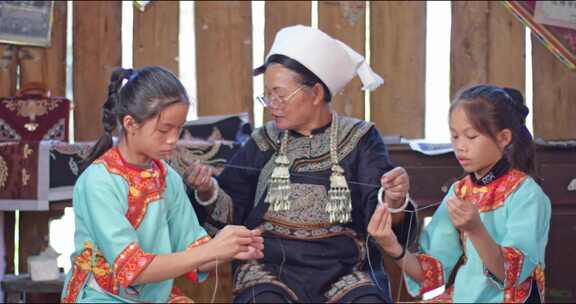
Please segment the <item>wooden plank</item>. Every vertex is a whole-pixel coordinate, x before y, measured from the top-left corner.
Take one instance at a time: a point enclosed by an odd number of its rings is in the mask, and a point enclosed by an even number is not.
[[[336,39],[342,41],[362,55],[365,55],[365,29],[366,3],[359,1],[320,1],[318,4],[318,19],[319,28]],[[365,119],[364,93],[360,79],[356,76],[346,87],[342,92],[333,97],[332,101],[334,109],[339,113],[343,115],[355,117],[361,119]]]
[[[179,50],[179,1],[169,1],[163,2],[157,1],[148,4],[144,12],[134,6],[133,49],[133,65],[137,68],[150,65],[154,65],[161,66],[169,70],[178,76],[179,70],[178,60]]]
[[[264,57],[268,54],[276,34],[281,29],[288,26],[301,24],[310,26],[311,22],[311,1],[265,1],[265,48]],[[264,122],[265,122],[271,119],[269,111],[264,111]],[[259,61],[256,65],[261,65]],[[264,92],[256,92],[260,94]]]
[[[570,71],[545,48],[540,41],[532,35],[533,90],[534,133],[536,138],[540,138],[548,140],[576,139],[576,120],[574,119],[576,112],[576,73]]]
[[[4,44],[0,44],[0,97],[7,97],[12,96],[16,93],[17,79],[17,61],[16,57],[18,50],[16,46],[12,45]]]
[[[458,1],[452,3],[451,49],[450,64],[450,95],[452,100],[459,90],[468,86],[481,83],[486,83],[488,80],[488,60],[489,34],[488,19],[489,9],[487,1]]]
[[[389,1],[385,2],[371,2],[371,67],[385,79],[385,84],[373,92],[371,96],[371,119],[383,134],[398,134],[407,138],[420,138],[424,136],[425,98],[426,8],[425,2],[419,1]]]
[[[195,23],[197,62],[197,83],[198,115],[218,115],[248,112],[252,120],[253,113],[252,74],[252,37],[251,2],[245,1],[224,1],[220,2],[198,1],[195,5]]]
[[[524,26],[519,22],[498,2],[486,1],[457,1],[452,3],[451,79],[451,99],[462,88],[482,83],[488,83],[506,87],[513,87],[523,92],[525,79],[525,49]]]
[[[525,26],[520,22],[498,1],[488,1],[489,13],[489,27],[488,38],[489,42],[488,65],[488,71],[487,76],[488,82],[503,87],[511,87],[519,90],[524,93],[525,87]]]
[[[107,98],[108,86],[111,73],[114,68],[121,65],[121,1],[79,1],[73,3],[74,7],[73,18],[73,37],[74,49],[73,56],[74,91],[75,139],[79,141],[96,140],[103,132],[101,121],[101,107]]]
[[[50,220],[64,216],[64,210],[51,210],[49,211],[21,211],[20,214],[19,228],[20,232],[19,243],[19,269],[20,273],[24,273],[28,272],[27,258],[38,254],[48,246],[49,242],[49,224]]]
[[[67,3],[63,1],[56,1],[54,4],[54,9],[51,39],[51,46],[47,48],[33,47],[21,47],[19,51],[20,67],[21,77],[20,81],[21,85],[30,82],[39,82],[44,83],[51,92],[53,96],[64,96],[66,88],[66,35],[67,13]]]

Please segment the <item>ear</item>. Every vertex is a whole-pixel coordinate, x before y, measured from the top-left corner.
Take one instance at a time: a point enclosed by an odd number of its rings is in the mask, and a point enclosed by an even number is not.
[[[316,105],[320,105],[324,103],[325,92],[323,87],[320,83],[316,83],[312,88],[312,90],[314,94],[313,105],[318,106]]]
[[[122,119],[122,125],[127,134],[133,134],[140,126],[136,120],[130,115],[125,115]]]
[[[510,129],[502,129],[497,135],[497,141],[498,145],[502,150],[508,146],[512,141],[512,133]]]

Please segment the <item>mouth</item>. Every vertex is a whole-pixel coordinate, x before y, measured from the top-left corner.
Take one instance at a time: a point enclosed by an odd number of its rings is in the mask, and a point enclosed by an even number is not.
[[[457,158],[459,163],[462,164],[466,164],[470,162],[470,160],[466,158]]]

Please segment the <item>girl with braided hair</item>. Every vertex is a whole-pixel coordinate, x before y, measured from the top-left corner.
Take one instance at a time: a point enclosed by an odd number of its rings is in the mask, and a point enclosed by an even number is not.
[[[411,253],[397,241],[390,227],[390,215],[385,206],[378,207],[367,229],[387,254],[402,257],[396,261],[404,270],[408,289],[412,295],[436,302],[478,302],[535,303],[544,301],[544,262],[551,215],[550,200],[531,176],[534,170],[534,144],[525,124],[528,109],[524,104],[522,94],[516,90],[489,85],[479,85],[463,90],[452,104],[450,110],[450,129],[454,153],[467,175],[453,185],[421,235],[419,242],[419,252]],[[454,282],[448,282],[450,277],[454,277]]]
[[[107,101],[103,107],[104,134],[95,145],[86,161],[86,165],[74,188],[73,205],[75,216],[75,252],[71,255],[72,269],[67,275],[62,296],[62,302],[164,302],[191,301],[173,287],[173,278],[186,274],[194,282],[206,279],[206,273],[219,263],[235,259],[247,260],[262,258],[263,240],[258,230],[249,230],[241,226],[227,226],[212,240],[200,225],[189,201],[181,177],[163,161],[174,149],[188,110],[189,102],[185,89],[174,75],[159,67],[146,67],[138,70],[117,69],[112,74]],[[112,134],[118,128],[119,137],[118,145],[113,146]]]

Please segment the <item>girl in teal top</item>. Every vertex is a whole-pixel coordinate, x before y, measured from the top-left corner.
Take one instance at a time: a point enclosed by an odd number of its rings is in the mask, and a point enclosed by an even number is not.
[[[390,213],[385,205],[379,206],[372,217],[368,230],[380,246],[404,271],[408,290],[413,296],[436,302],[544,302],[544,263],[551,213],[550,200],[530,175],[534,168],[534,151],[532,138],[524,123],[528,112],[519,91],[512,89],[505,89],[490,85],[478,85],[463,91],[452,105],[450,111],[450,130],[455,155],[468,175],[453,185],[421,235],[418,252],[411,253],[398,242],[390,227]],[[454,283],[447,281],[455,271]]]
[[[189,103],[185,90],[173,74],[159,67],[147,67],[139,70],[118,69],[113,73],[109,89],[109,96],[103,108],[103,122],[105,133],[96,144],[87,159],[88,166],[79,178],[74,188],[73,201],[76,228],[75,235],[75,250],[71,257],[72,268],[66,277],[62,298],[62,302],[191,302],[184,295],[173,287],[173,278],[186,274],[194,282],[202,281],[215,265],[235,258],[244,260],[262,258],[263,242],[259,231],[252,231],[240,226],[227,226],[212,240],[199,224],[195,213],[187,197],[181,177],[163,161],[174,149],[182,126],[185,121]],[[121,126],[121,136],[117,146],[112,147],[112,133],[117,123]]]

